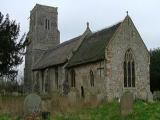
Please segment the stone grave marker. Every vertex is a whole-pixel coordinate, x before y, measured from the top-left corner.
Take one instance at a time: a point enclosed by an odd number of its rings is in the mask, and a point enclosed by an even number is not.
[[[148,102],[153,102],[153,94],[150,92],[148,92]]]
[[[132,113],[133,111],[133,100],[134,102],[133,94],[129,92],[125,92],[122,96],[120,100],[120,106],[121,114],[122,116],[126,116]]]
[[[34,119],[39,120],[40,120],[41,105],[41,100],[40,96],[36,95],[38,94],[31,93],[33,94],[29,94],[28,97],[27,95],[24,101],[24,106],[23,107],[24,111],[24,115],[25,119],[26,120],[30,119],[31,120],[33,119],[34,120]]]

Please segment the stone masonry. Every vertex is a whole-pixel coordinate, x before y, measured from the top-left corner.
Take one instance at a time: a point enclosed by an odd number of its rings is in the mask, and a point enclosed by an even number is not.
[[[39,60],[41,56],[45,51],[51,47],[58,45],[60,42],[60,35],[58,30],[57,19],[58,17],[57,8],[53,7],[44,6],[37,4],[36,5],[31,12],[30,19],[30,28],[27,36],[29,45],[28,45],[26,49],[25,66],[24,74],[25,78],[24,77],[25,85],[26,90],[32,90],[31,84],[33,84],[33,79],[32,68],[35,63]]]

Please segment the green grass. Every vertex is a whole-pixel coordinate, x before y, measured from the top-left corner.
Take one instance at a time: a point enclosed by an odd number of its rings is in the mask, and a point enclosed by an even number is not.
[[[1,114],[0,116],[0,120],[23,120],[18,117],[14,117],[14,119],[11,115],[7,114]]]
[[[160,120],[160,102],[147,103],[147,102],[140,101],[136,101],[134,104],[133,113],[125,117],[120,115],[120,107],[119,103],[114,101],[115,102],[109,103],[105,103],[95,108],[85,108],[77,110],[76,110],[73,112],[63,114],[59,113],[55,116],[54,120]],[[2,114],[4,115],[0,115],[0,120],[22,120],[18,118],[12,118],[10,115],[6,114]],[[48,119],[51,120],[53,119]]]
[[[56,120],[160,120],[160,102],[149,103],[140,101],[138,101],[134,103],[134,112],[131,114],[125,117],[120,115],[120,110],[119,103],[115,102],[110,103],[106,103],[96,108],[89,108],[78,110],[72,113],[67,113],[63,115],[59,114],[56,116]]]

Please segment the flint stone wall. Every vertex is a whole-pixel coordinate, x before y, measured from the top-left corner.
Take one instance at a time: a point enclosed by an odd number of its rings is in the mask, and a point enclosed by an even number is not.
[[[104,65],[104,61],[99,61],[99,62],[87,64],[85,65],[78,66],[74,68],[75,74],[75,88],[70,87],[70,91],[77,91],[78,93],[77,92],[77,97],[82,98],[81,87],[83,87],[84,91],[84,96],[86,96],[82,99],[90,99],[91,96],[95,96],[96,95],[100,100],[100,98],[102,99],[106,96],[105,85],[106,84],[105,79],[104,71],[105,71]],[[91,79],[90,76],[90,71],[92,71],[94,76],[94,86],[91,86],[90,79]],[[68,74],[69,75],[68,80],[69,78],[69,83],[71,86],[71,76],[72,75]],[[97,96],[102,96],[103,94],[103,97],[99,97]]]
[[[113,37],[106,49],[106,54],[105,52],[106,60],[106,79],[107,83],[106,90],[108,99],[119,98],[120,98],[125,91],[129,91],[133,93],[134,97],[146,100],[148,99],[149,94],[151,94],[150,90],[150,86],[149,71],[150,57],[148,51],[141,38],[139,34],[134,26],[132,21],[128,17],[121,25],[117,32],[116,36]],[[123,64],[125,56],[127,49],[131,49],[132,50],[134,55],[135,69],[135,87],[133,88],[124,88],[124,77]]]

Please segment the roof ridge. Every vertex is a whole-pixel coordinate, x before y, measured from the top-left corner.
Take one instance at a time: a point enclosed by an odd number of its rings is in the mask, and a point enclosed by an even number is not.
[[[82,39],[84,39],[78,47],[75,53],[71,58],[69,61],[69,65],[66,66],[72,66],[72,62],[74,65],[76,61],[76,64],[80,62],[80,63],[84,63],[88,61],[88,62],[92,61],[96,61],[101,59],[104,57],[103,52],[105,46],[104,44],[107,44],[107,42],[113,34],[121,22],[118,22],[118,23],[108,27],[100,30],[89,35],[85,35],[83,32],[83,34],[69,40],[65,41],[58,45],[47,50],[46,51],[43,55],[43,57],[34,65],[33,70],[39,69],[43,69],[49,66],[51,66],[64,63],[66,61],[67,55],[69,55],[78,43],[77,42]],[[79,60],[78,61],[74,58],[77,56]],[[92,38],[94,42],[90,42],[91,40]],[[101,49],[98,49],[99,45]],[[80,49],[84,49],[83,51]],[[46,62],[47,60],[49,62]],[[101,50],[102,48],[103,50]],[[85,49],[86,51],[84,51]],[[85,54],[83,53],[85,52]],[[46,61],[44,61],[45,59]],[[64,56],[61,56],[62,55]],[[60,56],[62,57],[59,57]],[[83,61],[85,62],[82,62]]]
[[[121,21],[117,22],[116,23],[106,27],[99,30],[93,32],[93,34],[95,34],[101,32],[105,30],[107,30],[120,24],[121,23],[123,22]]]

